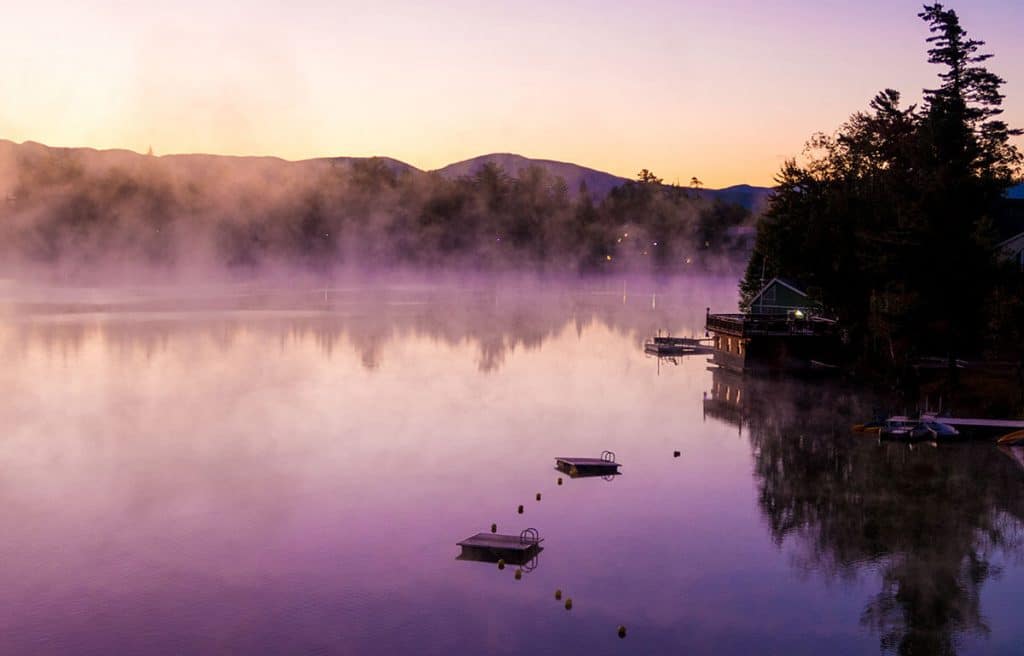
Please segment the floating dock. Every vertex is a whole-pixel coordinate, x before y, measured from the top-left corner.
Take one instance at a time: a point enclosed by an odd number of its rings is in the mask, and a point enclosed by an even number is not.
[[[536,529],[528,528],[521,532],[519,536],[487,533],[479,533],[456,543],[463,550],[458,559],[488,562],[496,562],[503,559],[510,564],[521,565],[530,562],[544,548],[540,545],[543,540]]]
[[[644,351],[649,354],[663,356],[690,355],[705,354],[713,352],[710,339],[662,336],[656,336],[644,344]]]
[[[555,457],[555,469],[567,474],[571,477],[604,476],[614,476],[620,474],[619,469],[621,465],[615,461],[615,454],[610,451],[603,451],[600,458],[572,457]]]

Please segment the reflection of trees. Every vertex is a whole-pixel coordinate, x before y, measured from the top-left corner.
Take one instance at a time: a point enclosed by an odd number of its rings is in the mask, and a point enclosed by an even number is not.
[[[1024,476],[990,444],[968,444],[944,448],[922,446],[914,449],[849,434],[849,419],[835,409],[848,409],[859,417],[867,414],[848,393],[820,384],[757,382],[715,373],[720,398],[709,398],[709,414],[733,421],[745,420],[753,451],[760,506],[773,539],[780,545],[788,541],[796,549],[795,564],[803,570],[819,572],[829,579],[850,580],[862,572],[877,571],[882,579],[880,592],[868,601],[860,623],[879,634],[882,650],[905,654],[955,654],[961,636],[988,633],[980,605],[980,591],[986,579],[999,574],[992,560],[999,554],[1017,557],[1024,545],[1024,498],[1019,494]],[[727,407],[722,389],[743,388],[731,419],[722,410]]]
[[[610,279],[586,285],[548,284],[510,285],[481,284],[475,287],[442,286],[409,290],[400,287],[310,292],[255,292],[229,298],[200,298],[133,301],[97,304],[66,302],[15,306],[12,341],[6,345],[8,357],[15,357],[30,344],[43,346],[48,353],[79,351],[89,334],[98,332],[114,350],[156,352],[175,338],[206,338],[221,349],[229,349],[242,332],[255,333],[284,344],[311,339],[328,356],[341,345],[354,349],[367,369],[377,368],[391,347],[410,335],[450,346],[472,344],[477,351],[480,371],[496,371],[515,349],[534,350],[572,325],[578,334],[587,325],[600,324],[619,334],[636,337],[638,343],[658,329],[673,328],[694,334],[703,330],[704,308],[714,299],[733,295],[732,284],[722,280],[721,290],[705,280],[699,285],[658,288],[655,283],[631,283]],[[652,289],[658,289],[659,307],[652,307]]]

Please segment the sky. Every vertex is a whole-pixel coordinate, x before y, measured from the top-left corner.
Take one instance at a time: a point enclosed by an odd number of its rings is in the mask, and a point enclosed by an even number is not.
[[[937,68],[926,63],[927,28],[916,16],[922,3],[905,0],[781,0],[752,2],[736,0],[584,0],[454,1],[395,0],[310,2],[299,0],[182,0],[174,3],[102,0],[7,2],[0,13],[0,138],[65,146],[244,155],[274,155],[286,158],[388,155],[427,170],[486,153],[507,152],[575,163],[629,177],[646,167],[671,183],[697,177],[710,187],[771,183],[784,159],[799,154],[809,135],[831,131],[885,87],[900,89],[909,103],[920,99],[921,89],[933,85]],[[944,4],[957,10],[966,29],[996,55],[988,67],[1006,79],[1005,119],[1024,127],[1024,3],[1020,0],[960,0]]]

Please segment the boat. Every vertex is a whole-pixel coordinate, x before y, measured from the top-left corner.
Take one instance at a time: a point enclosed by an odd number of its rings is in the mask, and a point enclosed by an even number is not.
[[[1024,430],[1019,430],[1000,437],[997,442],[1001,446],[1024,446]]]
[[[868,422],[853,425],[852,428],[853,432],[873,434],[877,435],[881,430],[886,420],[873,420]]]
[[[895,416],[885,420],[879,430],[879,436],[881,440],[907,442],[931,441],[938,442],[946,442],[956,440],[960,435],[959,431],[954,427],[931,418],[925,420],[908,418],[903,416]]]

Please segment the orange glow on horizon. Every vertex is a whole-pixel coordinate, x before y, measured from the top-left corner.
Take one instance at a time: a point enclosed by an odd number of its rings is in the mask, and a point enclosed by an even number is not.
[[[345,2],[301,11],[272,1],[253,4],[240,21],[236,5],[217,0],[168,8],[43,0],[8,9],[0,34],[7,56],[0,58],[0,137],[17,141],[34,140],[50,145],[240,155],[275,155],[289,160],[325,156],[390,156],[426,170],[495,151],[565,161],[631,178],[646,167],[670,183],[686,184],[695,176],[709,187],[771,183],[783,160],[797,155],[814,131],[831,131],[884,87],[902,89],[909,104],[934,82],[935,71],[925,61],[927,30],[916,17],[920,2],[871,0],[848,8],[794,0],[775,8],[731,0],[713,4],[645,0],[630,8],[605,2],[482,6],[458,1],[426,6],[406,0],[392,0],[371,8]],[[1013,126],[1024,126],[1024,46],[1010,26],[1024,23],[1024,8],[1004,0],[988,0],[959,10],[969,33],[988,42],[990,68],[1007,79],[1004,118]]]

